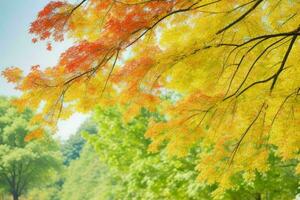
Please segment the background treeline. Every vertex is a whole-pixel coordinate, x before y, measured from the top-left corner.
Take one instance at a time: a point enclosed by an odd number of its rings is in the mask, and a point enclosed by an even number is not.
[[[28,110],[21,114],[8,104],[6,99],[1,99],[0,109],[1,113],[0,123],[1,133],[0,148],[7,147],[9,137],[11,151],[15,151],[16,158],[10,160],[14,165],[20,161],[24,163],[24,158],[18,158],[20,149],[26,149],[28,145],[35,145],[41,147],[31,151],[46,155],[33,157],[41,159],[45,157],[44,161],[29,168],[28,173],[38,173],[20,195],[20,199],[35,200],[108,200],[118,199],[181,200],[187,199],[196,200],[212,200],[211,193],[219,186],[213,185],[208,186],[197,181],[197,156],[201,150],[195,145],[187,157],[181,158],[168,156],[164,147],[157,153],[149,153],[148,148],[150,141],[143,136],[151,120],[160,121],[166,119],[161,115],[142,109],[139,115],[128,121],[124,121],[121,112],[121,108],[116,107],[103,109],[99,108],[94,112],[93,117],[82,124],[78,131],[62,144],[48,136],[41,139],[34,139],[25,143],[26,135],[30,128],[28,122],[32,114]],[[267,174],[256,174],[256,177],[246,177],[238,176],[234,178],[239,187],[227,192],[222,199],[252,200],[261,199],[272,200],[283,200],[294,199],[298,192],[298,178],[292,172],[294,163],[280,163],[278,158],[270,154],[271,167]],[[2,178],[1,186],[2,199],[10,199],[12,191]],[[0,160],[1,174],[7,164],[3,164],[5,157],[0,151]],[[16,147],[20,140],[22,145]]]

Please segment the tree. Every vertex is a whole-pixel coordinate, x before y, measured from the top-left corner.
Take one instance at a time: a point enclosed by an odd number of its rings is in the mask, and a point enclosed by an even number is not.
[[[98,133],[94,135],[84,134],[89,144],[93,145],[100,162],[107,166],[109,175],[107,177],[114,177],[115,183],[113,189],[118,192],[113,192],[112,199],[196,199],[209,199],[209,189],[204,189],[197,183],[196,178],[197,174],[194,170],[196,161],[195,152],[191,154],[188,158],[179,160],[168,157],[165,151],[155,154],[147,152],[147,148],[151,141],[144,138],[144,134],[151,119],[156,120],[163,120],[163,117],[156,113],[152,113],[143,108],[138,115],[128,122],[123,121],[120,108],[115,107],[103,109],[98,108],[94,115],[94,120],[97,124],[98,129]],[[105,190],[111,190],[110,186]]]
[[[60,117],[66,117],[75,110],[86,112],[93,108],[95,104],[108,105],[117,103],[128,106],[127,116],[135,115],[142,106],[152,110],[159,104],[168,116],[167,122],[153,123],[145,135],[152,140],[151,151],[159,151],[161,144],[166,142],[168,151],[172,155],[185,156],[193,145],[198,144],[204,149],[199,156],[199,182],[221,185],[215,192],[215,197],[235,186],[231,180],[236,174],[243,173],[247,174],[266,173],[270,167],[269,157],[273,153],[285,162],[299,162],[300,143],[299,130],[299,91],[299,42],[298,37],[300,32],[298,12],[300,5],[297,1],[247,0],[202,1],[198,0],[143,0],[107,1],[84,0],[75,5],[65,2],[51,2],[38,14],[37,19],[31,24],[30,32],[35,35],[33,42],[40,40],[62,41],[66,35],[78,42],[61,55],[57,65],[44,71],[35,66],[27,76],[23,76],[21,70],[15,67],[9,68],[3,72],[9,81],[16,83],[24,95],[14,103],[21,105],[29,105],[37,110],[43,101],[42,113],[36,116],[35,120],[44,120],[49,123],[54,122]],[[174,104],[168,104],[159,96],[169,90],[179,92],[183,97]],[[300,164],[294,167],[299,174]],[[47,49],[51,49],[50,42]]]
[[[25,194],[27,190],[36,186],[41,185],[49,180],[61,166],[59,149],[57,143],[53,141],[50,136],[45,135],[42,139],[31,138],[33,139],[27,142],[28,136],[32,137],[32,132],[34,128],[29,125],[29,121],[33,114],[30,110],[26,109],[24,112],[20,113],[12,106],[10,104],[7,99],[1,97],[0,100],[0,176],[0,187],[12,195],[14,200],[18,200],[21,195]]]
[[[80,153],[85,143],[85,141],[82,137],[80,133],[84,131],[90,133],[88,134],[93,134],[97,133],[97,130],[95,125],[93,121],[91,120],[86,120],[79,128],[74,135],[71,135],[69,139],[62,145],[62,153],[64,157],[64,164],[67,165],[73,160],[77,159],[80,155]]]
[[[65,179],[64,183],[60,192],[60,200],[70,200],[68,199],[76,200],[98,200],[115,199],[111,198],[118,193],[113,183],[114,181],[113,174],[109,173],[108,167],[106,165],[99,161],[98,157],[93,148],[87,143],[85,143],[78,159],[71,161],[66,169],[64,179]]]

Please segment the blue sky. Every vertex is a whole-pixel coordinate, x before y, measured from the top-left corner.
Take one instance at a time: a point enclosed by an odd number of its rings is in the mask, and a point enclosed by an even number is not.
[[[0,69],[1,71],[7,67],[14,66],[20,67],[27,73],[31,67],[31,66],[39,64],[43,68],[55,65],[57,63],[60,53],[69,47],[72,43],[68,41],[53,44],[53,51],[46,51],[46,43],[39,43],[33,44],[31,41],[32,37],[28,32],[30,24],[35,18],[37,14],[50,0],[0,0]],[[57,134],[61,139],[66,139],[70,135],[75,132],[78,127],[86,117],[86,116],[77,113],[68,120],[59,122],[58,127],[59,130]],[[16,96],[20,94],[19,92],[15,90],[13,85],[6,83],[5,79],[1,75],[0,80],[0,95],[11,96]]]

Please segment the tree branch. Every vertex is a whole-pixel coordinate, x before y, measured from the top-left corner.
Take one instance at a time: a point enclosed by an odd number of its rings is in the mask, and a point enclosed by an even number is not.
[[[278,70],[274,76],[274,78],[270,89],[271,91],[271,93],[274,88],[277,80],[280,74],[283,70],[289,56],[294,44],[296,40],[298,35],[294,35],[287,50],[283,59],[281,65]],[[300,27],[299,26],[298,31],[300,31]]]
[[[231,157],[229,164],[230,167],[233,162],[234,158],[238,150],[239,149],[242,142],[249,131],[254,124],[256,122],[260,115],[262,111],[266,104],[264,103],[263,103],[259,111],[256,116],[244,132],[240,138],[233,151]]]
[[[264,0],[258,0],[251,8],[237,19],[226,26],[218,31],[216,34],[217,35],[225,31],[233,26],[242,20],[254,10],[255,10],[255,8]]]

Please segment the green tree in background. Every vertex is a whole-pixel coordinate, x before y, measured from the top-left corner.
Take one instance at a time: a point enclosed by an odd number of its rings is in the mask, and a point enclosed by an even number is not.
[[[97,123],[99,131],[96,135],[85,134],[85,138],[93,145],[101,161],[107,165],[111,174],[116,177],[118,188],[118,193],[114,195],[111,199],[151,199],[155,200],[160,199],[183,199],[209,199],[209,193],[211,188],[200,184],[196,181],[197,173],[195,169],[197,159],[196,154],[198,149],[194,149],[187,158],[175,159],[168,157],[165,151],[155,154],[150,153],[147,151],[150,141],[143,136],[147,128],[148,124],[150,120],[164,120],[163,117],[155,113],[151,113],[144,109],[141,110],[140,114],[127,123],[123,121],[120,109],[115,108],[103,109],[98,108],[95,113],[95,122]],[[100,197],[98,199],[106,199]]]
[[[61,174],[60,172],[55,180],[44,186],[30,190],[26,196],[26,200],[59,200],[64,199],[68,200],[70,199],[75,200],[90,199],[93,193],[88,191],[96,190],[101,183],[101,181],[96,180],[102,180],[99,171],[102,171],[103,166],[99,164],[97,157],[92,148],[84,147],[87,146],[86,141],[81,135],[81,132],[84,131],[88,132],[89,134],[93,134],[97,133],[96,125],[90,118],[82,123],[78,130],[65,141],[64,140],[60,146],[63,157],[64,169]],[[82,150],[87,149],[89,150]]]
[[[7,99],[1,97],[0,100],[0,188],[4,191],[11,194],[14,200],[18,200],[20,196],[25,194],[30,189],[43,184],[51,180],[51,179],[61,167],[61,157],[58,144],[48,135],[46,135],[40,139],[34,139],[30,141],[25,141],[25,137],[35,128],[29,125],[29,121],[34,114],[29,110],[25,110],[20,113],[9,103]]]
[[[99,161],[98,157],[93,148],[87,143],[85,143],[83,148],[78,159],[71,161],[65,173],[65,179],[64,184],[61,191],[60,200],[102,200],[106,199],[107,200],[111,199],[118,194],[118,185],[114,184],[118,181],[114,180],[113,174],[110,173],[107,166]]]
[[[74,135],[71,135],[69,139],[62,145],[62,153],[64,157],[64,164],[67,165],[73,160],[77,159],[80,155],[80,153],[85,143],[85,141],[81,135],[81,132],[84,131],[89,133],[90,134],[95,134],[97,133],[97,129],[95,123],[90,119],[88,119],[81,125]]]

